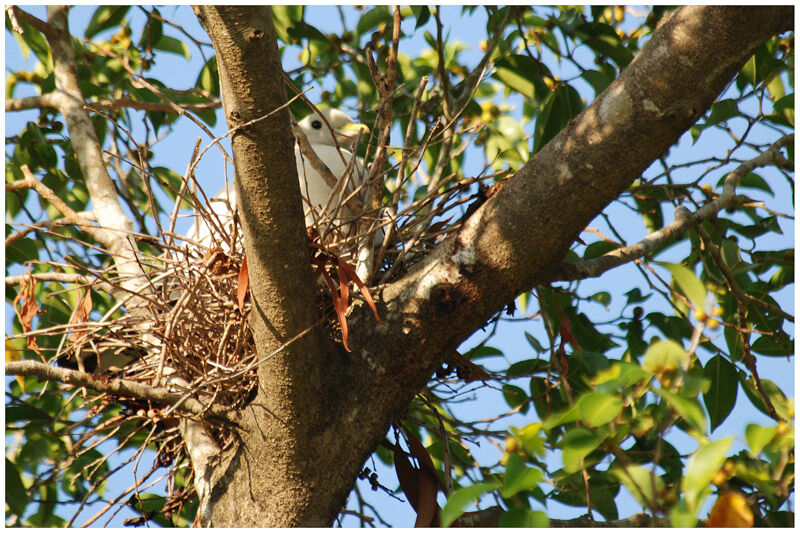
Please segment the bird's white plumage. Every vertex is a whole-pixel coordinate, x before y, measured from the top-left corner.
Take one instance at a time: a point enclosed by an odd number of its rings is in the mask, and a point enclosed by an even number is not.
[[[326,120],[316,113],[312,113],[297,124],[305,134],[312,148],[319,158],[330,170],[334,177],[339,179],[349,166],[352,173],[350,178],[351,190],[360,185],[363,180],[363,169],[357,160],[350,164],[351,160],[354,156],[351,150],[359,132],[367,128],[356,123],[346,114],[336,109],[324,109],[320,111]],[[327,214],[334,210],[341,201],[337,194],[329,203],[332,189],[322,177],[302,155],[299,149],[295,144],[295,157],[306,219],[306,225],[310,226],[318,220],[322,211],[328,206]],[[236,209],[236,192],[233,183],[229,182],[211,199],[209,208],[213,211],[214,225],[221,224],[222,235],[229,235],[232,216]],[[205,247],[211,247],[225,244],[215,241],[212,235],[220,236],[220,231],[212,231],[207,221],[199,217],[186,236]],[[342,205],[337,214],[336,220],[340,221],[353,217],[348,209]]]

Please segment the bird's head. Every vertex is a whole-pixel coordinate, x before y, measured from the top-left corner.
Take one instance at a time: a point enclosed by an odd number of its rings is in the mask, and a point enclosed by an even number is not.
[[[359,133],[368,134],[370,129],[364,124],[356,123],[345,113],[336,109],[320,109],[321,113],[327,121],[328,125],[319,114],[313,113],[302,120],[297,124],[304,131],[310,143],[335,146],[333,134],[340,145],[343,148],[351,149]]]

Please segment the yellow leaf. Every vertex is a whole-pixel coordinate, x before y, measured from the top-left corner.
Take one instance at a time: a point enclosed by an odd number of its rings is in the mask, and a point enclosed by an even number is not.
[[[5,361],[18,361],[22,360],[22,350],[16,347],[14,343],[10,339],[6,339],[5,346]],[[23,393],[25,393],[25,378],[22,376],[17,376],[16,378],[20,386]]]
[[[752,527],[754,522],[753,514],[747,503],[745,498],[741,493],[735,492],[725,492],[719,496],[708,516],[707,527]]]

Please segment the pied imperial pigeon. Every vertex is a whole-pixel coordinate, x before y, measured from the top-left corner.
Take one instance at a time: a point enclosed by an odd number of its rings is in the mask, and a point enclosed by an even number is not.
[[[300,121],[297,126],[305,133],[311,147],[318,157],[328,168],[336,179],[340,179],[346,170],[353,173],[349,178],[350,189],[360,186],[365,178],[363,170],[358,161],[352,161],[354,145],[360,133],[369,133],[368,127],[354,122],[348,115],[338,109],[321,109],[319,114],[314,112]],[[341,223],[345,233],[350,226],[342,222],[352,218],[353,214],[344,206],[339,207],[341,200],[338,194],[331,199],[332,188],[301,153],[299,148],[295,142],[295,156],[307,227],[314,225],[323,218],[330,220],[330,213],[337,212],[334,224]],[[215,231],[217,241],[229,234],[236,207],[236,193],[234,184],[228,181],[210,202],[210,207],[213,212],[214,223],[220,223],[225,232],[221,235]],[[225,246],[225,242],[215,242],[207,220],[199,219],[186,234],[188,238],[205,247]],[[347,192],[341,196],[347,197]]]

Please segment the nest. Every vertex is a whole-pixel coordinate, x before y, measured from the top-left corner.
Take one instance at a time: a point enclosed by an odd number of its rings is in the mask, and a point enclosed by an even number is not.
[[[198,213],[212,230],[212,246],[207,246],[164,230],[157,240],[150,236],[134,235],[151,253],[140,252],[137,258],[145,277],[134,282],[138,290],[132,292],[130,280],[123,286],[118,277],[108,276],[108,269],[85,269],[78,287],[84,296],[69,323],[27,332],[25,336],[42,358],[69,367],[90,367],[92,360],[102,363],[102,379],[119,378],[155,387],[165,387],[203,405],[238,409],[252,401],[257,390],[259,362],[248,321],[250,310],[241,231],[236,217],[224,222],[217,218],[213,211],[198,207]],[[89,449],[106,439],[105,434],[117,427],[135,420],[135,432],[148,434],[139,451],[157,445],[157,456],[152,472],[167,466],[172,479],[180,469],[184,485],[173,485],[163,510],[176,510],[193,498],[191,467],[179,428],[180,419],[193,418],[206,425],[221,450],[232,447],[235,437],[231,429],[200,415],[189,415],[174,408],[148,401],[83,390],[87,417],[74,425],[87,428],[78,441]],[[392,282],[425,256],[430,249],[461,223],[450,211],[469,202],[475,198],[464,194],[472,184],[497,176],[470,179],[440,192],[431,193],[379,219],[375,214],[362,213],[361,219],[375,221],[366,232],[382,232],[389,237],[375,244],[376,261],[373,284]],[[358,243],[364,243],[365,226],[362,222],[334,220],[321,214],[308,234],[313,266],[318,276],[320,297],[316,303],[334,335],[341,335],[346,345],[346,312],[349,302],[336,299],[339,282],[349,283],[350,279],[339,278],[343,263],[354,265]],[[95,286],[115,297],[116,305],[102,317],[92,321],[91,292]],[[47,358],[36,347],[36,337],[44,335],[62,336],[56,354]],[[105,362],[112,355],[130,360],[117,369]],[[193,193],[188,194],[190,202],[199,207],[205,204]],[[32,294],[33,277],[20,290]],[[103,421],[98,425],[91,421],[99,414]],[[368,302],[370,293],[362,288]]]

